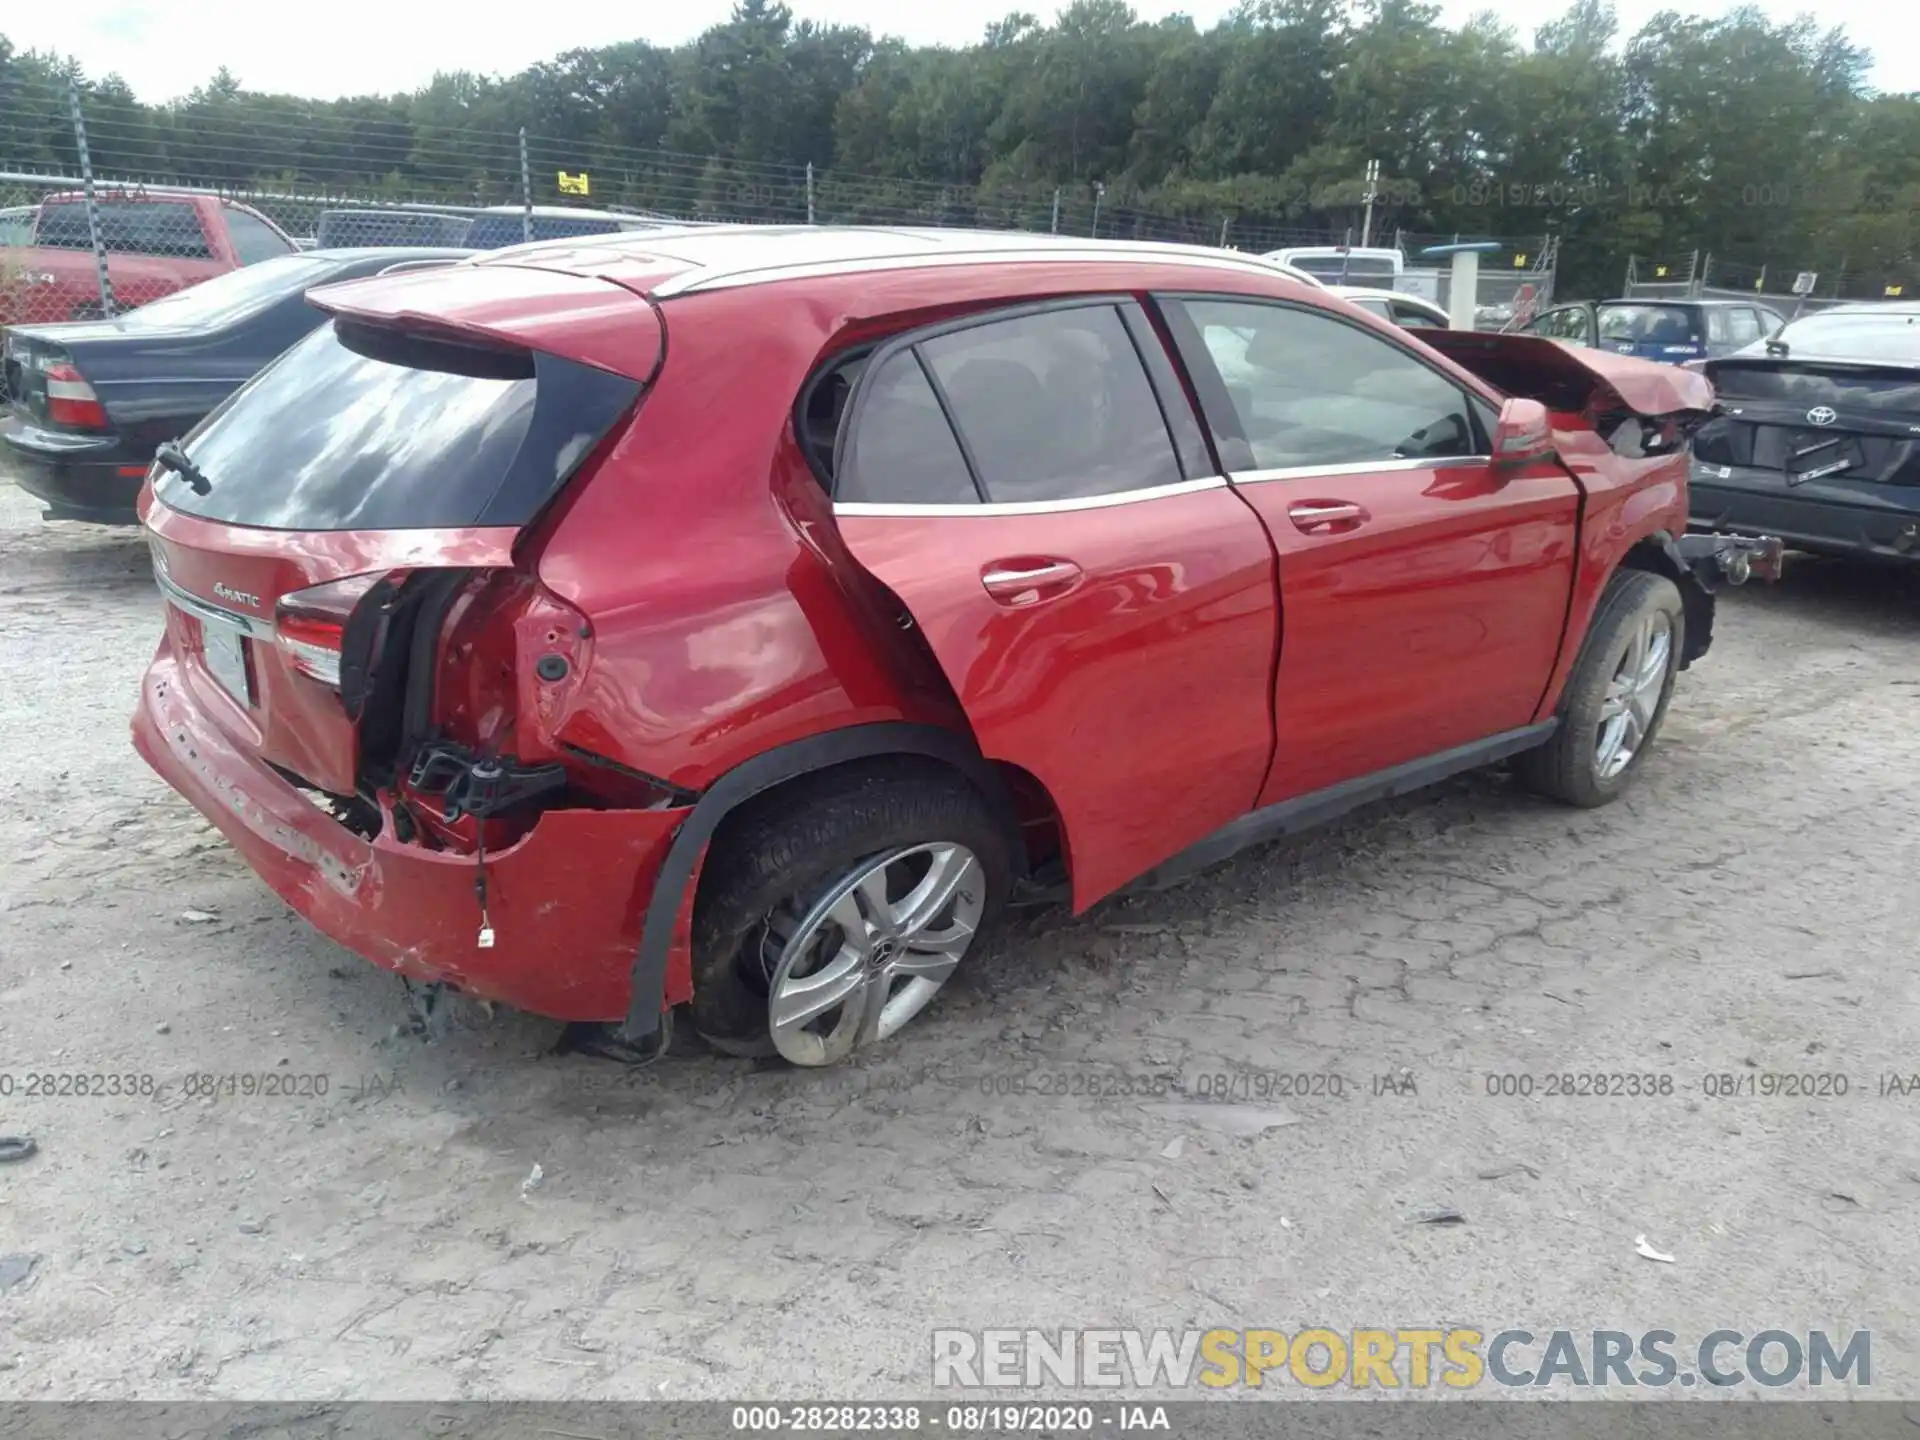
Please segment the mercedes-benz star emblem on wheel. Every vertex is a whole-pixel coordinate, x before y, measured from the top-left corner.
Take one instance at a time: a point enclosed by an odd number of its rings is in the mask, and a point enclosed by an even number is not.
[[[1808,423],[1817,426],[1824,426],[1831,425],[1837,419],[1837,413],[1832,407],[1824,406],[1816,406],[1808,410],[1805,417]]]

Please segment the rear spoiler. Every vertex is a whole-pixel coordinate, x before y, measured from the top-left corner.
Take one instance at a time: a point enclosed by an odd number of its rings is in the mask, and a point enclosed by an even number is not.
[[[504,263],[481,265],[460,261],[446,265],[390,271],[375,276],[314,287],[305,294],[308,303],[331,315],[417,335],[551,353],[651,385],[661,368],[666,347],[665,331],[654,304],[646,297],[605,279]]]
[[[1706,377],[1691,370],[1590,348],[1576,348],[1536,336],[1460,330],[1422,331],[1421,339],[1464,368],[1512,396],[1539,400],[1554,412],[1577,414],[1592,409],[1625,410],[1648,419],[1710,416],[1714,400],[1713,387]]]

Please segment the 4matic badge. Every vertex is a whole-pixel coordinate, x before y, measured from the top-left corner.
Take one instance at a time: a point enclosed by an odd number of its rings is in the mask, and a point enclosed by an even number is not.
[[[260,598],[255,594],[236,590],[217,581],[212,587],[214,595],[220,599],[258,609],[260,605]]]

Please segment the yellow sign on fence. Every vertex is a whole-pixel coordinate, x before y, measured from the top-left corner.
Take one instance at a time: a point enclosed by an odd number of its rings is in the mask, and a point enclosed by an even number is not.
[[[557,178],[557,189],[563,194],[586,196],[590,195],[590,183],[589,174],[583,171],[577,174],[572,174],[559,170]]]
[[[1898,298],[1904,295],[1904,284],[1889,284],[1884,287],[1884,293],[1886,298]]]

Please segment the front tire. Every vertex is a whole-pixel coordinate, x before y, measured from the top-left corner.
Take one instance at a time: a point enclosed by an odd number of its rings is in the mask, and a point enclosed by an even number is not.
[[[1540,794],[1582,809],[1610,803],[1628,788],[1659,731],[1671,697],[1685,643],[1684,600],[1670,578],[1639,570],[1622,570],[1609,580],[1575,667],[1566,684],[1559,712],[1559,726],[1547,743],[1518,757],[1514,765],[1523,782]]]
[[[756,1057],[777,1054],[795,1065],[814,1067],[839,1063],[863,1045],[888,1039],[928,1004],[1002,910],[1012,881],[1008,839],[985,800],[964,781],[910,763],[804,780],[755,806],[719,845],[695,915],[693,1020],[703,1039],[723,1053]]]

